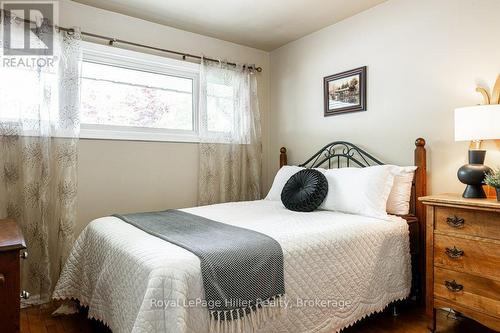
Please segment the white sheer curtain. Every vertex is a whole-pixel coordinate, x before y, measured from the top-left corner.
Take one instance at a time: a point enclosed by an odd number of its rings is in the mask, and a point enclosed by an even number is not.
[[[223,202],[260,199],[260,191],[262,155],[260,117],[258,103],[256,75],[245,66],[233,66],[222,63],[217,63],[202,61],[200,76],[200,98],[199,102],[200,116],[200,129],[201,141],[199,147],[199,192],[198,203],[202,205]]]
[[[75,29],[75,33],[61,33],[56,36],[52,66],[32,67],[20,66],[14,67],[0,66],[0,218],[11,217],[18,221],[25,237],[29,255],[27,260],[22,260],[22,287],[33,295],[29,302],[35,303],[48,301],[53,285],[74,241],[73,234],[76,216],[77,168],[77,146],[80,126],[79,121],[80,66],[81,62],[80,37],[79,30]],[[12,25],[18,24],[14,20]]]

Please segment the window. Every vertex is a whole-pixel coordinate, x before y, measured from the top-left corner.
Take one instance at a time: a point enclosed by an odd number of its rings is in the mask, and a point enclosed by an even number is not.
[[[51,111],[56,108],[56,99],[45,96],[41,97],[41,81],[43,81],[44,89],[48,91],[52,89],[57,90],[57,82],[52,71],[45,69],[39,72],[31,68],[0,66],[0,122],[16,122],[21,119],[25,119],[25,126],[28,121],[37,122],[40,118],[40,103],[46,103],[42,106]],[[54,117],[59,116],[53,111],[50,116]]]
[[[169,141],[198,141],[198,91],[199,65],[137,52],[88,43],[84,43],[81,90],[81,138],[88,138]]]
[[[233,130],[234,122],[234,112],[233,87],[222,83],[209,82],[207,85],[207,128],[208,132],[228,132]]]
[[[177,77],[89,62],[84,62],[82,68],[82,121],[87,124],[130,126],[146,128],[153,128],[176,129],[193,131],[193,82],[192,78]]]

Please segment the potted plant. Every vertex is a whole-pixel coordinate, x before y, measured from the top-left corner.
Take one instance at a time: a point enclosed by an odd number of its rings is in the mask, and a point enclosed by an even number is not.
[[[486,184],[490,186],[495,188],[496,190],[497,201],[500,201],[500,168],[497,169],[492,171],[486,174],[485,181]]]

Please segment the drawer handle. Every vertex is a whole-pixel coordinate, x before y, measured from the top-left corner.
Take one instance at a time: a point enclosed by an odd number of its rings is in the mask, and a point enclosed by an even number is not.
[[[452,259],[457,259],[463,256],[464,255],[464,251],[454,246],[452,249],[446,247],[445,252],[448,257]]]
[[[450,281],[446,280],[445,283],[446,288],[451,291],[454,292],[459,292],[463,290],[463,285],[459,284],[454,280]]]
[[[464,226],[465,220],[462,218],[457,217],[459,216],[454,216],[452,217],[448,217],[446,221],[448,225],[454,228],[463,228]]]
[[[28,257],[28,252],[26,251],[22,251],[20,255],[20,258],[25,259],[29,258]]]
[[[20,294],[20,298],[25,299],[25,300],[29,299],[30,295],[30,293],[26,291],[23,290]]]
[[[1,274],[0,272],[0,286],[3,286],[5,283],[5,278],[4,274]]]

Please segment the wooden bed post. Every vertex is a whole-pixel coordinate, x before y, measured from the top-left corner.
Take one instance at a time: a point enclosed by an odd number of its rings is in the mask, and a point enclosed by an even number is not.
[[[425,257],[426,217],[426,209],[422,202],[417,198],[427,195],[426,158],[425,140],[422,138],[418,138],[415,142],[414,162],[417,169],[415,172],[415,192],[414,197],[415,211],[415,215],[418,219],[419,231],[419,244],[418,267],[420,274],[420,304],[425,301]]]
[[[285,147],[281,147],[280,150],[280,168],[287,164],[287,156],[286,149]]]
[[[426,168],[426,156],[425,141],[422,137],[415,140],[415,147],[414,162],[417,167],[415,174],[415,194],[416,198],[427,195]],[[421,221],[425,221],[425,208],[423,204],[418,200],[416,200],[416,210],[415,214]]]
[[[415,142],[415,149],[414,162],[417,169],[415,172],[415,195],[417,200],[415,202],[415,214],[419,219],[421,225],[425,226],[425,207],[422,202],[419,201],[418,198],[427,195],[426,168],[426,157],[425,140],[422,138],[418,138]]]

